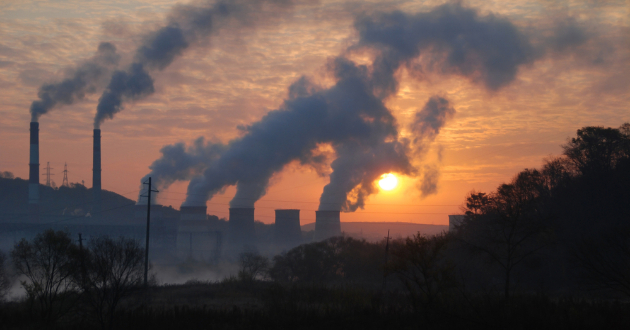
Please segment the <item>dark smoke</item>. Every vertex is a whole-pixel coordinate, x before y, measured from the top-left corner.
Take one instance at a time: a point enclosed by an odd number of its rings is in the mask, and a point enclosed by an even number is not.
[[[455,109],[449,104],[448,100],[438,96],[434,96],[429,99],[425,105],[415,116],[410,128],[413,135],[413,149],[417,158],[422,159],[427,152],[430,146],[439,134],[441,129],[456,113]],[[418,187],[422,197],[437,193],[437,184],[440,176],[441,154],[441,148],[438,153],[438,162],[433,164],[429,164],[422,166],[422,170]]]
[[[422,175],[421,179],[418,185],[418,189],[419,189],[421,193],[421,197],[426,197],[432,194],[437,193],[437,186],[440,175],[440,170],[438,164],[433,164],[429,165],[423,165]]]
[[[331,144],[340,159],[345,153],[360,154],[372,159],[365,167],[365,175],[381,170],[396,170],[409,174],[411,170],[406,154],[406,145],[397,141],[398,133],[395,120],[382,101],[373,94],[374,87],[366,66],[358,66],[344,58],[337,58],[329,65],[338,82],[329,89],[323,90],[315,87],[305,79],[300,79],[290,87],[290,97],[280,109],[270,112],[258,122],[246,128],[247,134],[241,138],[231,142],[219,159],[208,167],[201,176],[191,180],[188,190],[189,195],[184,205],[202,205],[226,185],[237,185],[237,193],[230,207],[253,207],[255,201],[264,195],[271,176],[282,170],[286,164],[296,160],[304,164],[321,159],[312,156],[318,145],[324,143]],[[392,159],[387,162],[380,161],[386,156]],[[345,168],[339,160],[339,168]]]
[[[237,185],[237,194],[231,203],[231,207],[253,207],[255,201],[265,194],[270,177],[291,161],[309,154],[318,143],[330,143],[338,156],[331,165],[333,171],[320,199],[320,210],[338,210],[353,211],[363,206],[366,197],[377,191],[374,181],[384,173],[391,172],[414,175],[420,172],[411,165],[408,155],[412,154],[409,141],[399,138],[397,124],[382,100],[397,92],[396,73],[400,66],[419,56],[423,49],[447,51],[450,65],[468,76],[474,76],[473,67],[483,75],[485,85],[492,89],[499,88],[513,79],[518,65],[528,62],[533,50],[527,41],[510,22],[490,16],[479,19],[475,11],[454,4],[441,6],[430,12],[411,16],[398,12],[359,19],[356,24],[361,36],[360,47],[376,48],[380,51],[371,68],[359,66],[340,56],[329,66],[338,82],[328,90],[319,91],[302,79],[290,87],[290,98],[281,109],[273,112],[251,127],[247,135],[231,145],[228,151],[201,176],[191,180],[185,205],[202,205],[225,185]],[[455,112],[445,99],[434,96],[417,116],[411,131],[417,134],[412,144],[417,148],[426,148],[426,144],[434,140],[440,129]],[[424,176],[428,192],[439,175],[428,168]],[[502,55],[511,56],[512,60],[502,59]],[[455,21],[460,24],[449,28]],[[496,46],[491,42],[504,42]],[[431,34],[431,30],[443,30]]]
[[[432,96],[421,110],[415,114],[414,120],[411,125],[410,129],[413,134],[413,142],[416,153],[421,155],[426,152],[427,143],[433,142],[446,122],[452,118],[456,112],[454,108],[450,106],[448,100],[438,96]]]
[[[114,115],[123,109],[124,102],[138,100],[154,93],[153,79],[148,71],[155,70],[162,70],[167,67],[190,46],[199,43],[203,38],[216,33],[223,29],[239,29],[255,26],[265,20],[277,19],[280,13],[292,7],[293,1],[289,0],[226,0],[222,1],[210,1],[201,5],[178,5],[171,11],[166,25],[154,32],[149,34],[138,48],[134,57],[134,62],[128,69],[116,71],[112,76],[109,85],[100,98],[94,124],[95,128],[99,128],[105,119],[112,119]]]
[[[330,177],[330,183],[326,185],[320,198],[319,210],[348,211],[354,211],[358,208],[363,208],[367,197],[379,190],[374,183],[383,173],[395,172],[408,175],[415,175],[417,170],[413,168],[408,157],[409,151],[405,141],[394,141],[390,142],[380,141],[374,144],[365,144],[350,141],[335,147],[338,156],[331,164],[333,171]]]
[[[116,48],[113,44],[106,42],[101,42],[96,53],[93,57],[78,65],[73,74],[69,77],[60,82],[56,83],[42,85],[38,92],[39,100],[33,101],[30,109],[32,122],[38,121],[39,117],[48,112],[60,104],[69,105],[84,98],[86,94],[94,93],[100,81],[108,75],[118,62],[119,56],[116,52]]]
[[[410,161],[411,155],[421,159],[444,125],[456,112],[445,98],[433,96],[416,116],[411,128],[414,137],[409,141],[399,137],[395,120],[382,101],[398,92],[396,74],[403,65],[413,74],[417,73],[415,60],[432,64],[430,68],[440,73],[461,75],[494,91],[513,81],[520,66],[531,63],[541,55],[527,38],[509,20],[492,15],[480,16],[475,10],[463,7],[459,2],[440,6],[428,12],[411,15],[400,12],[382,13],[357,19],[355,25],[361,40],[349,51],[359,51],[363,48],[378,51],[372,66],[360,66],[343,57],[334,58],[329,67],[337,82],[328,89],[322,89],[310,83],[304,77],[289,87],[289,97],[280,109],[270,112],[260,121],[247,128],[245,136],[230,143],[225,151],[216,161],[209,163],[203,174],[190,180],[185,206],[202,205],[227,185],[237,185],[237,193],[230,205],[234,207],[253,207],[255,202],[265,194],[271,177],[289,163],[296,160],[307,165],[314,161],[313,152],[319,144],[330,144],[336,153],[336,158],[331,164],[330,182],[325,188],[320,200],[320,210],[339,210],[352,211],[362,207],[367,196],[377,191],[374,182],[384,173],[393,172],[421,177],[419,188],[423,196],[436,192],[439,175],[439,164],[425,165],[415,168]]]
[[[137,100],[154,92],[153,79],[144,69],[143,65],[139,63],[133,63],[128,71],[123,71],[119,70],[115,71],[107,88],[100,98],[95,119],[94,128],[99,129],[102,122],[106,119],[112,119],[116,113],[122,110],[123,97],[126,100]]]
[[[153,186],[159,189],[166,189],[173,183],[177,181],[187,181],[198,175],[211,163],[215,161],[226,149],[225,145],[220,143],[206,142],[204,138],[200,137],[193,142],[193,144],[187,147],[184,143],[178,143],[171,145],[164,146],[160,151],[162,156],[150,165],[151,172],[141,179],[141,189],[138,199],[138,204],[146,204],[146,197],[141,196],[147,196],[147,186],[142,183],[147,182],[148,178],[151,177]],[[152,203],[156,201],[152,197]]]
[[[559,21],[556,25],[554,35],[547,41],[551,48],[557,51],[564,51],[584,44],[589,38],[586,32],[574,19],[570,18],[563,21]]]
[[[379,49],[381,53],[374,63],[375,79],[380,79],[385,82],[383,89],[390,94],[398,87],[393,75],[399,67],[420,56],[427,56],[426,60],[436,66],[435,70],[441,73],[453,73],[462,75],[476,82],[479,81],[491,90],[496,90],[510,83],[515,77],[520,65],[531,63],[536,59],[536,52],[529,39],[508,20],[491,14],[482,17],[473,9],[463,7],[460,2],[439,6],[429,12],[409,14],[398,11],[359,18],[354,24],[360,36],[359,46]]]

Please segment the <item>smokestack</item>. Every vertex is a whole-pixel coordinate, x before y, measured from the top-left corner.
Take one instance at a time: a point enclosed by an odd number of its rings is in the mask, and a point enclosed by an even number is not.
[[[248,250],[255,250],[256,248],[254,222],[254,208],[229,208],[228,242],[234,250],[234,252],[239,253]]]
[[[340,211],[316,211],[316,215],[315,232],[313,237],[313,241],[321,241],[326,239],[330,237],[337,236],[341,235],[340,222]]]
[[[38,222],[39,218],[39,141],[38,140],[39,122],[30,122],[30,149],[29,172],[29,210],[30,220],[33,222]]]
[[[93,197],[94,205],[93,212],[99,212],[101,207],[101,129],[94,129],[93,142]]]
[[[299,214],[300,210],[298,209],[279,209],[275,211],[274,241],[278,246],[289,249],[299,245],[302,243],[302,237]]]

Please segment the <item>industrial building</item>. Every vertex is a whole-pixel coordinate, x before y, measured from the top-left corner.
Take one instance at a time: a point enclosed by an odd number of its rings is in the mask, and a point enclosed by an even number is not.
[[[65,230],[75,236],[81,233],[83,240],[100,235],[132,237],[144,242],[146,235],[147,205],[137,204],[115,193],[102,190],[101,145],[101,129],[93,129],[93,173],[91,190],[75,183],[72,187],[65,185],[57,189],[39,185],[39,122],[30,122],[30,150],[28,192],[24,199],[28,204],[14,203],[17,212],[10,216],[0,213],[0,249],[8,250],[22,238],[30,239],[45,229]],[[263,237],[255,232],[255,208],[230,208],[227,225],[217,217],[208,215],[206,206],[182,206],[179,211],[172,208],[159,205],[151,205],[150,256],[152,261],[180,261],[193,260],[216,264],[221,258],[233,258],[240,253],[250,251],[285,251],[304,243],[301,227],[299,209],[275,209],[275,221],[271,234]],[[319,241],[341,234],[340,211],[316,211],[316,220],[313,241]],[[22,180],[17,178],[15,184],[20,185]]]

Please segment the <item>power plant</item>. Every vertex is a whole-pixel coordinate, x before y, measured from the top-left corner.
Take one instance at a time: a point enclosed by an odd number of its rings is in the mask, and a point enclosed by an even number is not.
[[[214,228],[206,213],[207,206],[182,206],[180,210],[180,217],[178,227],[177,225],[176,255],[179,260],[195,260],[213,263],[218,262],[222,251],[222,233],[218,228]]]
[[[306,242],[302,234],[299,209],[275,209],[275,223],[262,233],[256,232],[255,211],[253,207],[230,207],[228,222],[221,221],[215,216],[207,215],[207,206],[181,206],[180,211],[159,205],[151,205],[150,243],[152,260],[168,262],[194,260],[215,265],[222,258],[233,259],[243,252],[273,252],[285,251],[301,244],[311,242],[311,236]],[[42,214],[42,202],[47,208],[53,203],[45,199],[56,189],[50,186],[40,187],[39,158],[39,122],[30,122],[30,149],[28,195],[28,221],[21,220],[15,223],[1,225],[11,227],[10,234],[3,234],[2,240],[11,245],[23,237],[32,237],[44,229],[64,230],[74,234],[82,233],[85,238],[101,235],[130,237],[143,241],[145,237],[147,206],[141,199],[135,206],[114,212],[109,211],[119,206],[112,207],[112,199],[124,199],[123,197],[102,189],[101,129],[93,129],[93,153],[92,186],[91,191],[82,186],[85,196],[75,202],[83,206],[75,208],[66,207],[58,215],[47,211]],[[316,222],[312,241],[319,241],[335,235],[341,235],[340,222],[340,211],[316,211]],[[64,183],[61,189],[77,189],[66,182],[67,168],[64,166]],[[45,222],[47,227],[33,226]],[[43,203],[41,197],[42,191],[44,198]]]

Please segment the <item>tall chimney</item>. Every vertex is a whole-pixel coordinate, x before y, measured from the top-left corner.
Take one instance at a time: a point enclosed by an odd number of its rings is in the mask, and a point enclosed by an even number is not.
[[[330,237],[337,236],[341,235],[340,220],[340,211],[316,211],[316,215],[315,232],[313,237],[313,241],[321,241],[326,239]]]
[[[30,221],[35,222],[39,222],[39,141],[38,136],[39,126],[39,122],[30,122],[30,150],[29,173],[29,195],[28,199],[29,203],[29,213]]]
[[[254,208],[230,208],[229,211],[228,236],[228,241],[234,252],[238,253],[256,249],[254,221]]]
[[[302,237],[299,214],[300,210],[298,209],[277,209],[275,212],[274,239],[275,244],[280,247],[289,249],[299,245],[302,243]]]
[[[101,129],[94,129],[93,142],[93,184],[92,188],[93,192],[93,199],[94,203],[93,212],[99,212],[101,208]]]

